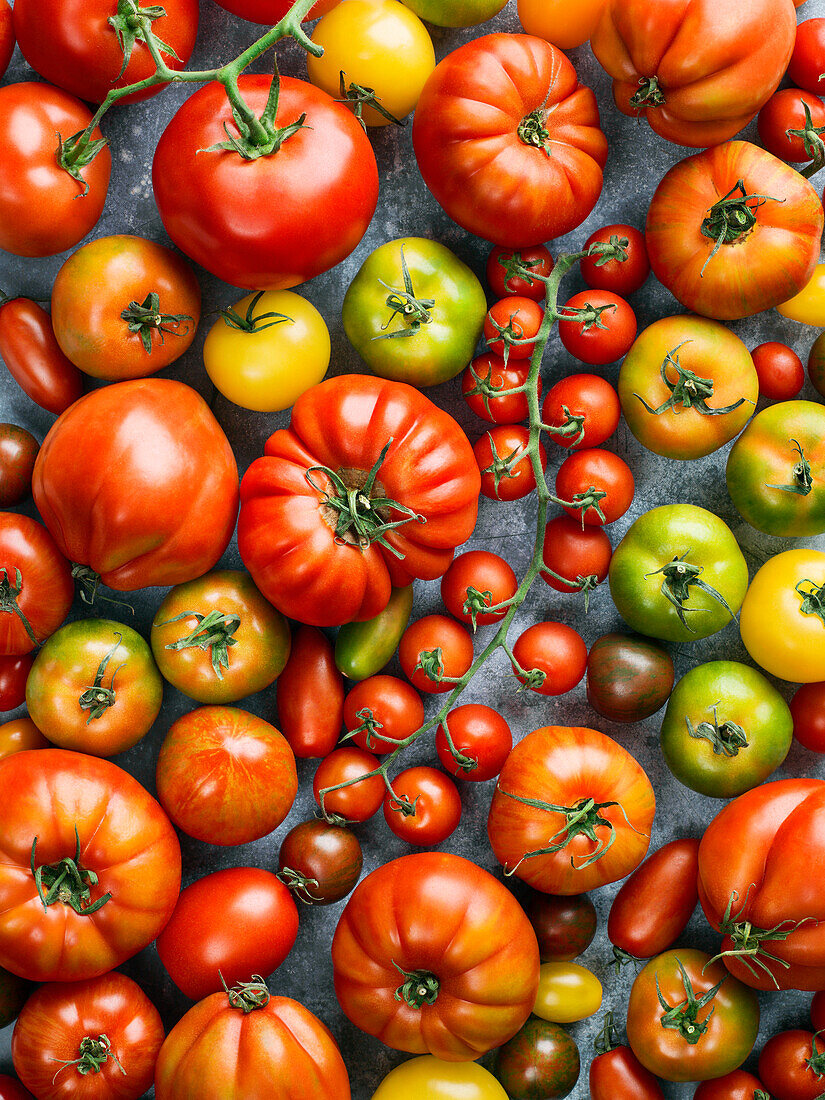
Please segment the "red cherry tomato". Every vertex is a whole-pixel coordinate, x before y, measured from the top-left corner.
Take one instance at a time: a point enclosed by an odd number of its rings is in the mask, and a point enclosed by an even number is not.
[[[293,636],[289,659],[278,680],[277,695],[279,727],[296,756],[300,758],[325,757],[334,749],[340,733],[343,719],[344,691],[343,678],[335,664],[333,646],[318,627],[300,625]]]
[[[0,711],[4,712],[15,709],[23,704],[25,700],[25,692],[27,679],[34,660],[34,653],[19,655],[0,655]]]
[[[440,615],[428,615],[410,624],[405,630],[400,641],[398,651],[400,663],[405,675],[419,691],[435,694],[445,693],[453,689],[452,680],[462,677],[470,668],[473,658],[473,641],[467,630],[448,617]]]
[[[498,555],[488,551],[468,551],[454,559],[441,580],[441,596],[447,610],[463,623],[484,625],[498,621],[506,615],[507,609],[489,612],[480,610],[485,607],[491,607],[510,599],[518,590],[518,580],[510,565]]]
[[[577,685],[585,674],[587,659],[587,648],[581,636],[569,626],[556,622],[541,622],[526,629],[516,641],[513,647],[513,656],[524,673],[516,673],[517,677],[532,690],[542,695],[554,696],[564,694]],[[530,677],[531,670],[543,673],[543,677]]]
[[[490,352],[501,357],[512,359],[526,359],[530,357],[535,347],[535,343],[522,341],[530,341],[538,332],[544,316],[544,311],[534,299],[521,296],[509,296],[499,300],[489,309],[484,321],[483,333]]]
[[[592,290],[579,293],[570,298],[563,308],[565,317],[573,310],[588,310],[585,320],[559,320],[558,325],[559,337],[566,350],[581,361],[593,365],[603,365],[617,361],[628,352],[636,337],[637,323],[635,314],[631,306],[616,293],[599,290]]]
[[[497,245],[492,250],[486,263],[486,277],[491,293],[500,299],[510,294],[530,298],[540,303],[545,297],[545,284],[539,279],[534,279],[513,273],[516,265],[527,267],[537,275],[546,277],[551,274],[554,264],[550,253],[543,244],[516,250]]]
[[[801,1029],[792,1029],[773,1035],[762,1049],[758,1064],[759,1077],[768,1091],[779,1100],[819,1100],[825,1086],[825,1045],[822,1041],[823,1036]]]
[[[358,682],[344,699],[344,723],[348,732],[357,731],[347,742],[373,753],[380,754],[392,751],[397,744],[419,728],[424,723],[424,707],[420,696],[411,685],[391,675],[376,675]]]
[[[565,434],[549,433],[553,441],[572,450],[599,446],[612,436],[618,425],[622,412],[617,392],[609,382],[597,375],[582,373],[570,375],[556,383],[547,394],[542,405],[542,422],[551,427],[566,427]]]
[[[452,775],[460,779],[477,782],[485,781],[498,775],[512,748],[513,741],[510,727],[502,716],[490,707],[480,704],[465,704],[450,711],[445,719],[453,747],[462,755],[458,760],[450,749],[443,724],[439,726],[436,736],[435,745],[442,766]],[[467,767],[471,761],[475,761],[475,767]]]
[[[633,475],[626,462],[618,456],[603,449],[594,448],[575,452],[567,457],[557,472],[555,490],[567,513],[585,524],[594,526],[611,523],[625,514],[633,501],[635,486]]]
[[[796,86],[818,95],[825,94],[825,21],[824,17],[804,20],[798,24],[794,48],[786,75]]]
[[[584,248],[588,249],[597,242],[609,243],[614,236],[619,242],[626,241],[623,245],[627,258],[623,261],[613,259],[600,263],[598,254],[585,257],[580,263],[580,271],[583,279],[588,287],[626,296],[639,289],[649,277],[650,268],[644,235],[638,228],[625,224],[611,224],[593,233],[586,242]]]
[[[602,528],[589,526],[583,529],[580,523],[568,516],[558,516],[546,524],[543,548],[543,562],[548,572],[542,571],[541,576],[551,588],[561,592],[588,591],[603,581],[607,575],[612,555],[612,546],[609,538]]]
[[[806,129],[804,105],[808,107],[814,129],[825,126],[825,106],[816,94],[796,88],[783,88],[772,95],[758,113],[757,124],[760,142],[767,151],[786,162],[799,163],[813,159],[806,150],[803,136],[787,132]]]
[[[0,508],[5,509],[20,503],[30,495],[33,468],[39,449],[39,444],[33,435],[25,429],[13,423],[0,423]]]
[[[56,415],[60,414],[83,394],[83,376],[61,351],[53,331],[49,314],[34,301],[24,298],[13,298],[0,303],[0,354],[11,375],[29,397],[39,406]]]
[[[790,701],[790,708],[793,721],[793,734],[797,741],[809,750],[820,753],[825,753],[825,682],[810,682],[799,687]]]
[[[800,392],[805,380],[804,368],[801,359],[791,348],[779,342],[769,341],[757,346],[751,353],[758,379],[760,395],[775,401],[783,401],[792,399]]]
[[[524,392],[495,397],[495,391],[512,389],[525,384],[530,369],[529,362],[511,358],[507,364],[500,356],[487,352],[475,358],[466,368],[462,377],[462,392],[469,407],[476,415],[489,422],[497,424],[515,424],[527,419],[529,412],[527,400]],[[537,382],[539,396],[542,388],[540,378]]]
[[[378,760],[374,755],[356,746],[344,746],[330,753],[318,766],[313,781],[313,791],[315,799],[325,816],[335,815],[351,823],[365,821],[374,815],[382,804],[386,788],[384,781],[380,775],[370,775],[378,766]],[[349,785],[325,794],[322,802],[321,791],[357,779]]]
[[[702,1082],[695,1091],[693,1100],[753,1100],[754,1096],[761,1091],[764,1096],[764,1088],[759,1080],[749,1072],[738,1069],[722,1077]]]
[[[460,821],[462,806],[458,791],[453,781],[438,769],[425,766],[408,768],[392,780],[394,796],[387,790],[383,805],[385,821],[395,835],[411,844],[422,847],[430,847],[440,844],[452,834]],[[406,812],[410,806],[414,807],[414,813]]]
[[[536,488],[536,482],[529,456],[526,450],[530,431],[522,425],[499,425],[489,431],[477,441],[473,448],[474,453],[481,475],[481,493],[490,499],[505,501],[510,501],[523,498]],[[546,449],[539,443],[540,460],[543,468],[546,463]]]

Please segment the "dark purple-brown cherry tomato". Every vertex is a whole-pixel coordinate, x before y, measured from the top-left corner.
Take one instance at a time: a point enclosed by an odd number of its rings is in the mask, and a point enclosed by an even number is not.
[[[589,703],[599,715],[615,722],[632,723],[641,721],[659,710],[668,699],[674,684],[674,666],[669,654],[658,644],[640,636],[617,633],[608,633],[598,638],[590,649],[587,666],[587,695]]]
[[[53,331],[49,314],[37,302],[24,298],[0,299],[0,355],[13,378],[28,396],[39,406],[56,415],[60,414],[83,394],[83,375],[65,356],[59,346]]]
[[[807,363],[808,374],[811,382],[815,389],[821,396],[825,397],[825,332],[822,332],[814,342],[810,350]]]
[[[580,1054],[572,1037],[558,1024],[532,1016],[508,1042],[498,1048],[494,1065],[494,1073],[504,1088],[510,1100],[559,1100],[570,1095],[577,1082],[580,1071]]]
[[[297,758],[322,758],[333,752],[343,725],[344,689],[343,677],[336,667],[333,648],[325,634],[317,627],[300,625],[293,635],[290,656],[277,682],[277,702],[279,727]]]
[[[797,741],[809,750],[820,753],[825,753],[825,682],[806,683],[797,689],[789,704],[793,722],[793,734]]]
[[[512,748],[513,743],[511,730],[505,719],[496,711],[482,704],[465,704],[451,710],[447,715],[446,722],[452,744],[458,755],[451,751],[443,724],[439,725],[435,741],[436,749],[441,763],[447,772],[459,779],[480,782],[490,779],[499,774]]]
[[[33,435],[24,428],[12,423],[0,423],[0,508],[4,509],[20,503],[30,495],[32,475],[34,464],[39,448],[39,444]]]
[[[803,364],[798,355],[787,345],[774,341],[769,341],[759,345],[752,350],[751,354],[757,375],[760,395],[774,401],[790,400],[796,397],[804,385],[805,375]]]
[[[583,953],[593,940],[597,926],[597,915],[593,903],[586,894],[566,896],[559,896],[532,891],[525,907],[526,912],[536,934],[541,962],[556,961],[571,961]]]
[[[349,828],[317,819],[312,819],[298,824],[284,837],[280,847],[278,876],[299,900],[309,904],[326,905],[339,901],[350,893],[360,877],[363,861],[361,846],[356,836]]]

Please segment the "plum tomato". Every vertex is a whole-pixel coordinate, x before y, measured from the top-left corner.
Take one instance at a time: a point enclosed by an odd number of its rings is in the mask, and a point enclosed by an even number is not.
[[[769,341],[761,344],[752,350],[751,354],[758,378],[760,396],[776,401],[790,400],[796,397],[804,385],[805,377],[802,361],[796,353],[786,345],[775,341]]]

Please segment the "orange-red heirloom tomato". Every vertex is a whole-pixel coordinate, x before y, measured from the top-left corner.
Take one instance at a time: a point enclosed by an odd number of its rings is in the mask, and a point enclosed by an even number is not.
[[[240,991],[214,993],[194,1006],[171,1030],[162,1047],[155,1071],[155,1100],[285,1100],[350,1100],[351,1095],[347,1071],[335,1042],[325,1025],[300,1003],[285,997],[270,997],[263,983],[247,981]]]
[[[3,792],[3,850],[0,859],[0,966],[33,981],[72,981],[98,976],[120,964],[154,940],[168,920],[178,898],[181,874],[180,849],[176,834],[161,807],[134,778],[111,762],[59,748],[17,753],[0,761],[0,788]],[[31,868],[39,873],[40,889]]]
[[[238,543],[241,556],[263,594],[285,614],[312,625],[325,626],[372,619],[388,604],[392,585],[407,585],[413,577],[432,579],[445,573],[456,546],[468,539],[476,522],[480,477],[469,442],[457,423],[416,389],[401,382],[359,375],[346,375],[327,380],[305,391],[294,405],[290,429],[276,431],[267,442],[264,456],[252,463],[242,480]]]
[[[420,1054],[430,1053],[446,1061],[470,1061],[511,1038],[526,1020],[534,1004],[539,978],[539,957],[536,936],[523,910],[504,885],[473,863],[453,854],[432,852],[405,856],[380,866],[357,885],[340,918],[332,943],[335,990],[344,1012],[354,1024],[392,1048]]]
[[[76,402],[55,422],[40,448],[33,476],[33,495],[38,509],[63,555],[92,569],[107,586],[120,590],[175,584],[201,575],[214,565],[230,542],[238,507],[237,465],[229,441],[202,397],[188,386],[173,380],[146,378],[117,383],[95,390]]]
[[[604,734],[590,728],[550,726],[531,732],[512,749],[499,778],[488,816],[488,833],[496,858],[509,871],[540,891],[564,895],[578,894],[624,877],[637,867],[647,852],[655,807],[654,791],[644,770],[626,750]],[[596,841],[586,835],[592,828]]]
[[[158,1011],[137,983],[125,975],[115,971],[83,982],[47,983],[34,991],[22,1010],[12,1037],[12,1059],[21,1081],[41,1100],[137,1100],[151,1086],[156,1062],[165,1034]]]
[[[793,52],[797,20],[790,0],[750,0],[744,5],[736,0],[670,0],[665,4],[651,5],[650,0],[609,0],[591,41],[592,51],[613,80],[613,97],[620,111],[634,118],[643,113],[655,133],[682,146],[706,147],[725,141],[746,125],[777,87]]]
[[[48,530],[32,518],[12,512],[0,512],[0,636],[0,655],[18,655],[28,653],[38,644],[46,640],[61,624],[70,610],[74,595],[74,587],[69,562],[63,557]]]
[[[731,141],[684,159],[670,169],[656,189],[648,211],[646,226],[647,245],[652,271],[685,307],[704,316],[725,320],[736,319],[758,313],[793,298],[808,282],[819,258],[823,223],[823,207],[815,188],[794,169],[761,148],[744,141]],[[736,5],[737,19],[742,12]]]

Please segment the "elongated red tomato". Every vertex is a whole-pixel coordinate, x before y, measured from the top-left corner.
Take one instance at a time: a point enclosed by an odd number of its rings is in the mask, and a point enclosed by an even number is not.
[[[343,677],[336,667],[332,644],[319,628],[301,625],[293,636],[289,659],[278,681],[277,692],[278,719],[280,728],[297,758],[318,758],[327,756],[336,746],[343,722],[344,692]]]
[[[66,617],[73,601],[74,589],[70,566],[45,527],[30,517],[10,512],[0,512],[0,654],[12,656],[27,653],[54,633]]]
[[[53,331],[49,314],[37,303],[27,298],[13,298],[0,303],[0,355],[13,378],[28,396],[41,407],[57,415],[65,411],[83,392],[82,374],[66,357],[60,349]]]

